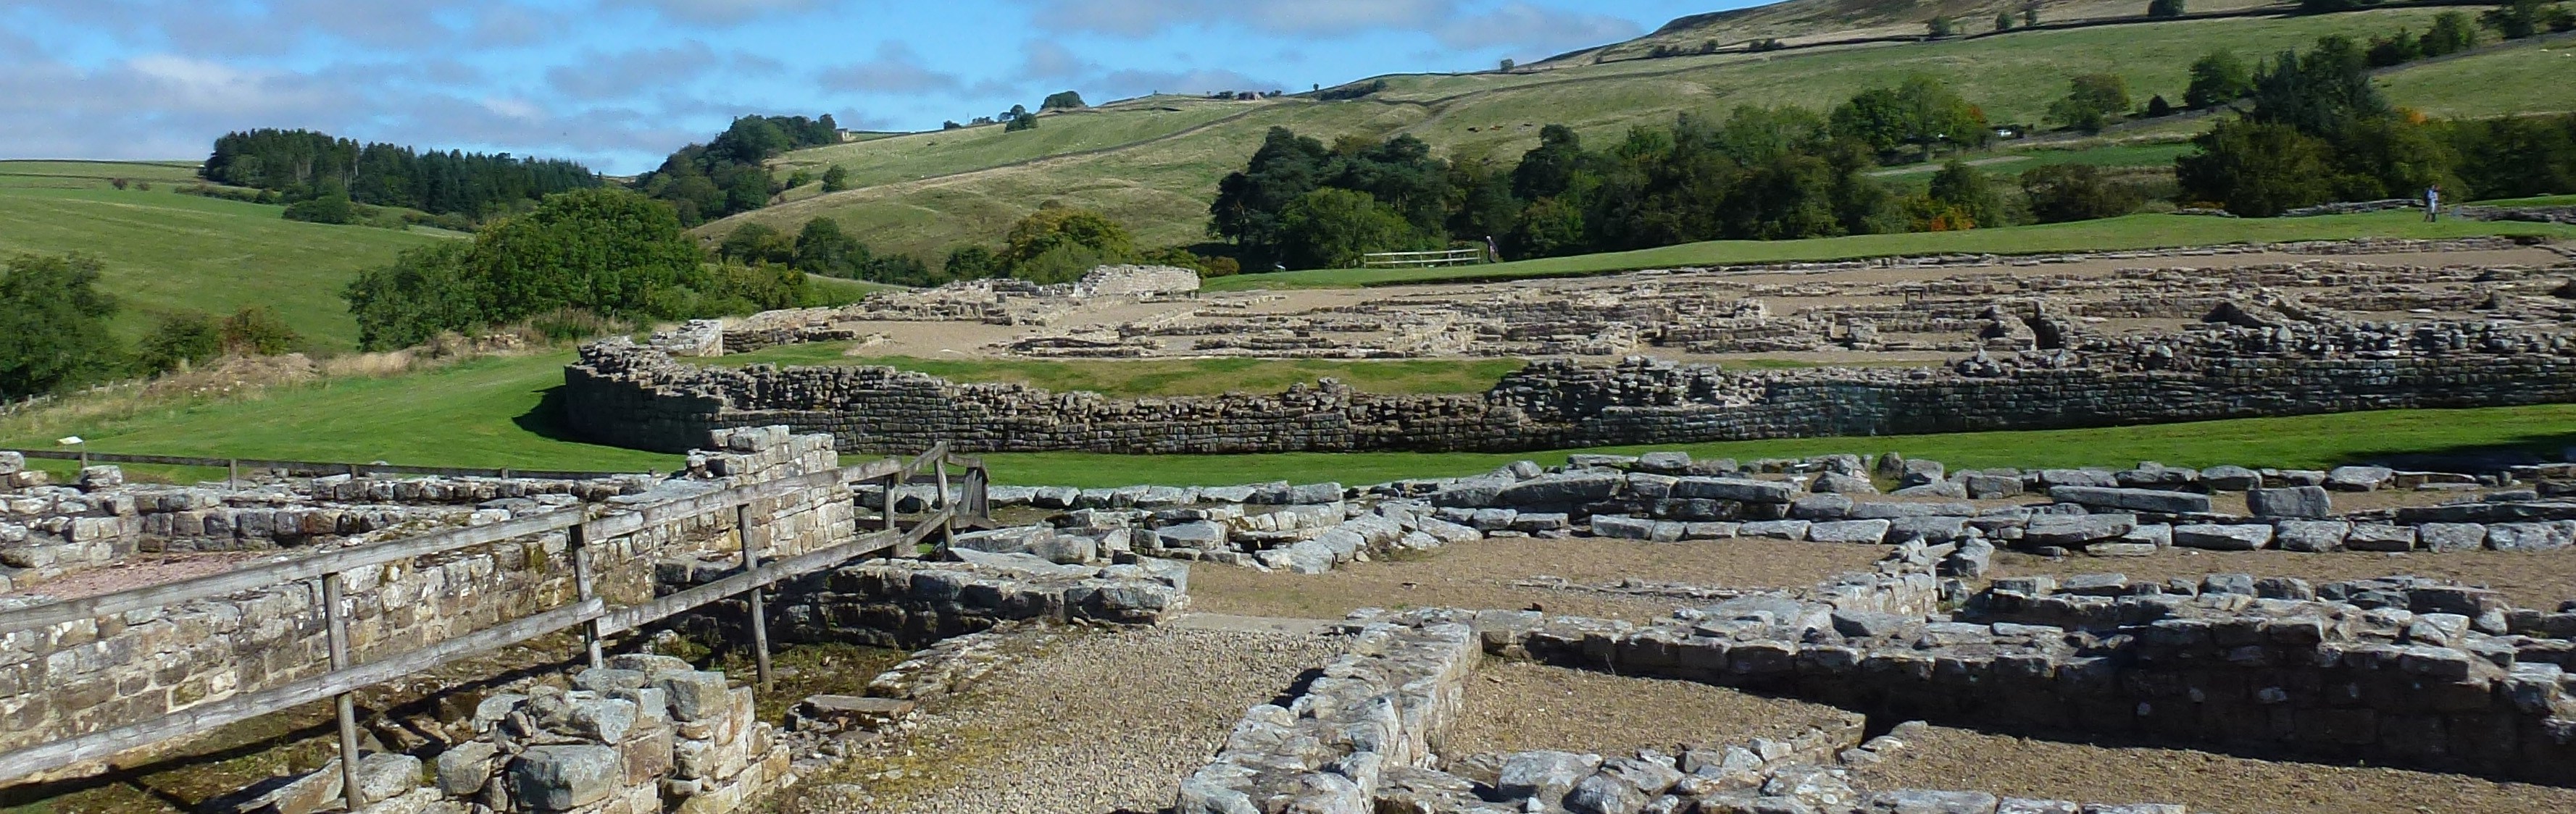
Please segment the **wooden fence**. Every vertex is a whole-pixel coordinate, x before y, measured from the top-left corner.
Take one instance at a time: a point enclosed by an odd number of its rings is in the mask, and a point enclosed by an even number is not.
[[[1480,264],[1488,261],[1487,252],[1482,248],[1469,248],[1442,251],[1369,253],[1362,256],[1364,266],[1372,268],[1414,268]]]
[[[747,596],[760,682],[766,688],[771,673],[761,588],[870,555],[908,556],[935,533],[944,548],[959,517],[980,518],[987,504],[984,485],[990,481],[981,460],[952,455],[945,441],[913,461],[889,459],[809,475],[749,485],[590,519],[579,509],[358,547],[121,592],[0,611],[0,634],[249,591],[320,577],[331,671],[320,676],[204,704],[153,719],[0,754],[0,782],[107,757],[328,698],[336,698],[346,810],[359,810],[357,729],[352,694],[357,690],[567,629],[582,627],[590,665],[602,665],[602,640],[721,600]],[[566,532],[577,594],[574,603],[358,665],[349,651],[342,591],[343,573],[557,530]],[[611,608],[593,593],[591,551],[594,545],[662,525],[729,511],[743,549],[744,569],[731,577],[632,606]],[[851,541],[786,559],[762,563],[749,506],[806,489],[875,483],[888,489],[881,529],[854,528]],[[910,530],[900,528],[892,489],[926,476],[940,485],[940,496]],[[950,467],[963,468],[965,495],[951,500]]]

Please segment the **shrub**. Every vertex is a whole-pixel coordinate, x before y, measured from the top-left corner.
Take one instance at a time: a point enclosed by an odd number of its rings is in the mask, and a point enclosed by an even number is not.
[[[1428,242],[1395,208],[1380,202],[1365,192],[1326,187],[1306,194],[1281,211],[1281,223],[1287,262],[1292,268],[1346,268],[1360,266],[1365,253],[1425,249]]]
[[[2154,19],[2168,19],[2180,17],[2185,14],[2185,0],[2150,0],[2147,11],[2147,17]]]
[[[2095,166],[2076,164],[2061,164],[2035,168],[2023,173],[2019,180],[2028,198],[2030,213],[2040,223],[2052,223],[2115,217],[2132,213],[2144,202],[2136,190],[2107,177]]]
[[[358,215],[350,200],[344,196],[326,196],[292,204],[285,209],[283,217],[289,220],[324,224],[343,225],[357,223]]]
[[[223,320],[217,328],[224,351],[242,355],[274,356],[292,352],[302,341],[302,337],[294,331],[272,310],[263,306],[245,307]]]
[[[182,311],[163,315],[138,345],[139,363],[150,372],[165,372],[206,362],[222,354],[224,344],[216,322],[210,315],[199,311]]]
[[[125,369],[125,357],[108,332],[107,319],[119,308],[114,298],[97,288],[104,265],[93,256],[74,254],[61,256],[19,255],[0,267],[0,399],[21,399],[103,379]]]
[[[2052,104],[2049,109],[2049,118],[2067,128],[2097,134],[2111,118],[2130,108],[2130,101],[2124,79],[2116,74],[2086,74],[2071,78],[2068,95]]]
[[[2436,15],[2432,27],[2419,40],[2419,49],[2425,57],[2436,57],[2467,50],[2477,44],[2477,29],[2468,14],[2457,11],[2446,11]]]

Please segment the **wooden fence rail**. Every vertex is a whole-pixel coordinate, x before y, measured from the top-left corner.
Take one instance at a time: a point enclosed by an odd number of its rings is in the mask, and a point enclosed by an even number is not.
[[[0,754],[0,782],[111,756],[329,698],[336,698],[343,772],[354,772],[359,760],[352,692],[567,629],[582,627],[589,663],[602,663],[602,640],[734,596],[748,597],[762,685],[769,684],[766,628],[758,591],[771,585],[871,555],[907,556],[935,533],[944,550],[959,516],[982,517],[989,478],[980,460],[952,455],[944,441],[913,461],[887,460],[729,489],[594,519],[577,510],[403,539],[118,593],[0,611],[0,633],[168,605],[321,578],[326,593],[323,610],[331,641],[332,670],[320,676],[207,703],[156,718]],[[339,590],[342,573],[556,530],[567,532],[577,595],[571,604],[360,664],[348,650]],[[593,593],[591,556],[601,543],[659,525],[729,511],[745,554],[742,573],[634,606],[611,608]],[[886,500],[882,529],[853,528],[851,541],[796,556],[763,563],[752,523],[749,505],[808,489],[850,484],[901,485],[928,473],[943,484],[935,506],[908,531],[900,529],[893,499]],[[951,465],[966,469],[965,494],[953,496],[945,487]],[[348,811],[364,806],[353,777],[343,783]]]

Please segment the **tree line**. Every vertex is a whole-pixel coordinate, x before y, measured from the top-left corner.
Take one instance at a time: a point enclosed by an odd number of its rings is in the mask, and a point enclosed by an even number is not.
[[[326,201],[338,211],[355,204],[412,209],[471,221],[524,209],[548,194],[597,187],[605,183],[596,173],[573,161],[516,158],[510,155],[428,150],[382,143],[366,143],[306,130],[258,129],[219,136],[199,175],[212,182],[273,192],[285,202]],[[350,222],[343,216],[326,222]]]
[[[1130,229],[1101,213],[1049,201],[1013,225],[1000,249],[972,243],[953,248],[936,268],[915,256],[877,252],[829,218],[811,218],[793,236],[758,222],[739,225],[715,248],[718,259],[757,268],[776,267],[819,276],[919,287],[935,286],[963,280],[1012,278],[1043,284],[1070,283],[1102,265],[1145,264],[1188,268],[1206,276],[1228,276],[1241,270],[1233,258],[1202,256],[1185,247],[1139,248]]]
[[[735,119],[728,129],[707,143],[689,145],[670,155],[659,167],[637,178],[636,188],[671,205],[682,224],[688,226],[766,207],[777,194],[813,179],[775,179],[766,161],[791,150],[839,143],[839,130],[831,114],[815,119],[798,116],[746,116]]]

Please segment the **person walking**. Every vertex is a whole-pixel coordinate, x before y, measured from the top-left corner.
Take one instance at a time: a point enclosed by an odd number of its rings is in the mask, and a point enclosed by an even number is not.
[[[2438,184],[2432,184],[2426,189],[2424,196],[2426,211],[2426,223],[2438,222],[2441,191]]]

